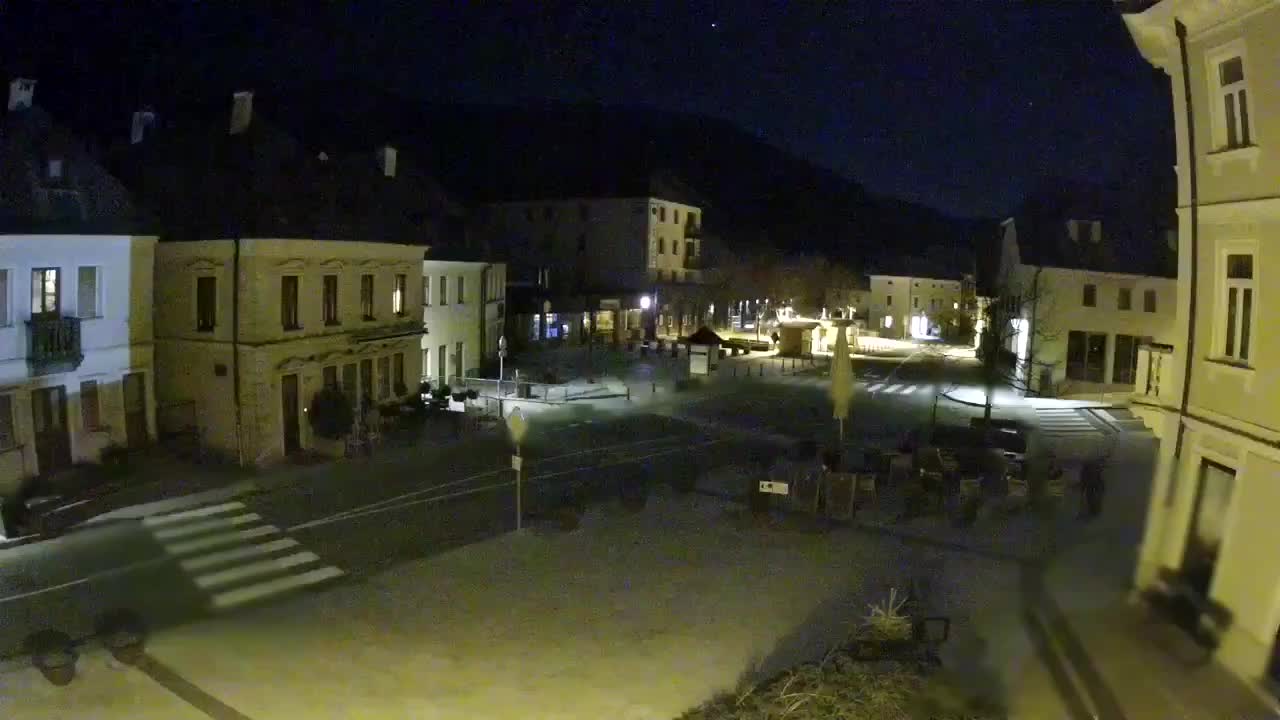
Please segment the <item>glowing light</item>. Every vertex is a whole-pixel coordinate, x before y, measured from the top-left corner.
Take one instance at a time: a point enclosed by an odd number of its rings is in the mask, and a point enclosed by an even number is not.
[[[652,305],[652,299],[647,295],[640,297],[640,303],[641,309],[646,310],[650,309]]]

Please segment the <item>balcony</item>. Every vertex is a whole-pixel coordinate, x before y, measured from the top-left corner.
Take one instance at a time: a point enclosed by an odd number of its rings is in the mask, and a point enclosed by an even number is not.
[[[72,371],[79,367],[83,359],[80,318],[71,317],[47,316],[36,315],[27,321],[28,333],[28,364],[32,375],[45,375]]]

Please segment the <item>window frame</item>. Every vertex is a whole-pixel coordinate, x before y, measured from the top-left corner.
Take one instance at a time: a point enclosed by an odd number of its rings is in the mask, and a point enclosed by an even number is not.
[[[363,321],[372,321],[376,320],[376,279],[374,273],[362,273],[360,276],[360,290],[361,316]]]
[[[438,276],[439,278],[438,289],[438,305],[443,307],[449,305],[448,294],[448,276],[443,274]]]
[[[90,319],[98,319],[104,317],[103,308],[103,289],[102,285],[103,277],[102,267],[94,265],[77,266],[77,304],[76,313],[77,317],[83,320]],[[94,306],[92,314],[86,315],[81,305],[81,275],[86,270],[92,271],[93,281],[93,288],[92,299]]]
[[[1133,289],[1126,287],[1118,288],[1117,301],[1117,311],[1132,311],[1132,301]]]
[[[1143,313],[1158,313],[1158,299],[1156,290],[1152,288],[1148,288],[1143,290]]]
[[[431,307],[432,303],[431,294],[432,290],[431,275],[423,274],[423,303],[424,307]]]
[[[1097,287],[1096,283],[1083,283],[1082,288],[1082,307],[1097,308]]]
[[[457,280],[455,284],[456,288],[456,304],[460,305],[464,305],[466,301],[465,298],[465,275],[458,275]]]
[[[13,279],[15,275],[13,268],[7,267],[0,267],[0,276],[3,280],[0,284],[0,314],[0,327],[10,327],[13,323],[13,316],[12,312],[13,300]]]
[[[201,274],[194,277],[194,296],[195,328],[197,332],[213,332],[217,329],[218,307],[218,276],[214,274]],[[212,282],[212,296],[208,315],[211,321],[207,326],[202,323],[205,313],[201,313],[200,290],[202,279]]]
[[[100,432],[107,429],[102,422],[101,407],[101,384],[95,379],[86,379],[79,382],[79,398],[82,429],[86,432]],[[89,397],[86,386],[90,386],[92,390],[92,404],[86,403],[86,397]]]
[[[1224,244],[1219,250],[1218,256],[1216,306],[1214,317],[1214,346],[1213,357],[1234,365],[1251,366],[1251,347],[1257,336],[1259,296],[1261,286],[1257,242],[1251,241]],[[1235,255],[1247,255],[1251,257],[1251,279],[1228,278],[1229,257]],[[1231,309],[1230,292],[1233,288],[1239,291],[1237,296],[1240,308],[1236,310],[1233,327],[1228,328],[1228,320]],[[1249,291],[1250,298],[1247,327],[1243,310],[1245,289]],[[1226,346],[1229,339],[1233,343],[1229,353]]]
[[[1248,111],[1256,97],[1252,84],[1246,44],[1243,38],[1236,39],[1207,50],[1205,54],[1205,69],[1211,106],[1212,152],[1224,152],[1252,147],[1256,129],[1256,118]],[[1220,70],[1223,64],[1236,58],[1240,59],[1244,79],[1238,82],[1223,86]],[[1228,122],[1225,99],[1231,95],[1236,103],[1235,118],[1238,141],[1235,145],[1231,143],[1232,128]],[[1244,113],[1241,112],[1239,100],[1242,90],[1244,94]]]
[[[9,393],[0,393],[0,452],[7,452],[21,447],[17,440],[14,393]]]
[[[30,305],[31,317],[37,317],[49,315],[56,316],[61,315],[62,305],[62,285],[61,281],[62,275],[60,267],[32,267],[30,275],[32,285],[31,290]],[[55,286],[54,295],[54,306],[52,310],[48,309],[45,304],[46,294],[43,287],[46,282],[43,274],[53,272]],[[35,303],[36,279],[37,274],[42,275],[38,286],[42,288],[40,292],[40,310],[37,311]]]
[[[300,307],[300,302],[302,279],[298,274],[287,273],[280,276],[280,316],[282,331],[296,331],[302,329]],[[290,298],[286,291],[291,279],[293,285],[292,294],[292,312],[290,312],[289,302]]]
[[[340,315],[340,275],[331,273],[322,276],[322,321],[325,326],[335,326],[341,324]]]
[[[398,317],[404,317],[407,313],[406,301],[407,289],[407,274],[403,273],[396,273],[393,278],[392,301],[392,310],[394,315]]]

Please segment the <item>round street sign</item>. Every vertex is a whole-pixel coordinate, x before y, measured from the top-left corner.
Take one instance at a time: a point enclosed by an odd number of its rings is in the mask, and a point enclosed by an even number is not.
[[[508,416],[506,422],[511,439],[515,444],[519,445],[527,434],[528,424],[522,412],[519,408],[514,408]]]

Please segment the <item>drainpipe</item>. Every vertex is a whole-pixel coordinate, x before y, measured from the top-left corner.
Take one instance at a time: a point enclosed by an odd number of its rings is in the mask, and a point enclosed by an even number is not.
[[[1181,21],[1175,19],[1175,29],[1179,44],[1187,131],[1187,162],[1189,174],[1190,228],[1190,263],[1188,309],[1188,324],[1183,384],[1179,412],[1178,426],[1174,453],[1176,474],[1177,460],[1180,459],[1184,442],[1185,418],[1188,412],[1193,359],[1196,321],[1196,301],[1198,278],[1198,182],[1194,116],[1187,44],[1187,28]],[[1166,497],[1166,504],[1171,501],[1173,483]]]
[[[240,272],[241,238],[238,232],[233,241],[233,264],[232,293],[233,297],[232,318],[232,347],[233,355],[232,360],[233,392],[235,412],[235,429],[238,461],[239,465],[244,465],[244,454],[242,430],[242,415],[241,378],[239,357]]]

